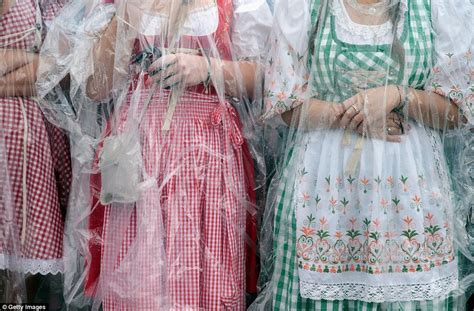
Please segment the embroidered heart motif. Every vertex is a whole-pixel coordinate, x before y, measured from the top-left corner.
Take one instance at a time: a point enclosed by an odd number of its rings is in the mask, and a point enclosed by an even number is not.
[[[345,262],[346,261],[347,253],[347,248],[343,240],[337,240],[333,248],[333,256],[332,261],[335,263],[341,262]]]
[[[297,256],[307,261],[310,260],[310,254],[314,243],[312,237],[300,236],[297,243]]]
[[[316,247],[317,258],[321,260],[322,261],[327,261],[327,253],[329,252],[330,246],[329,242],[325,240],[320,239],[318,240],[317,240],[315,245]]]
[[[433,234],[435,235],[429,235],[426,240],[426,245],[432,250],[436,253],[438,253],[438,251],[442,245],[445,239],[438,234]]]
[[[356,262],[360,260],[360,256],[359,254],[361,250],[362,246],[358,238],[353,238],[355,239],[350,238],[348,244],[348,251],[351,259],[355,260]]]
[[[346,247],[345,243],[341,240],[339,240],[335,243],[334,248],[334,253],[338,256],[342,256],[346,251]]]
[[[383,244],[378,241],[371,241],[369,244],[369,262],[372,263],[380,262],[382,260],[380,260],[383,250]]]
[[[408,261],[412,260],[416,261],[417,259],[417,255],[416,255],[419,250],[421,245],[420,244],[417,240],[413,239],[411,240],[405,240],[402,245],[401,247],[404,253],[407,254],[408,257],[405,259]]]

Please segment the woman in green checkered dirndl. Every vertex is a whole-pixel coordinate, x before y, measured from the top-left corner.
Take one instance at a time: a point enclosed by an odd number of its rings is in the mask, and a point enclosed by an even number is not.
[[[463,30],[472,20],[474,8],[470,1],[412,0],[383,0],[379,1],[335,0],[331,1],[281,0],[275,8],[275,22],[268,61],[265,92],[266,111],[263,120],[287,126],[287,141],[282,143],[286,153],[270,189],[266,220],[271,219],[273,251],[263,259],[268,280],[263,280],[263,291],[250,309],[298,310],[462,310],[462,288],[459,284],[457,252],[463,249],[461,228],[464,206],[455,200],[451,187],[451,179],[443,149],[444,138],[455,135],[463,137],[473,125],[474,88],[472,51],[474,47],[474,37]]]

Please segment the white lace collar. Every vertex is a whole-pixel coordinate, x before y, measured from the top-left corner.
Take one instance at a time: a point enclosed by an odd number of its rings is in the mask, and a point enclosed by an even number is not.
[[[182,35],[193,36],[203,36],[213,34],[217,29],[219,21],[218,8],[216,3],[215,3],[204,8],[193,11],[189,13],[182,30]],[[140,33],[149,36],[157,35],[161,33],[161,24],[168,22],[169,17],[164,14],[154,14],[146,13],[143,17],[140,27]]]
[[[354,44],[384,44],[392,42],[393,33],[392,29],[393,29],[391,21],[388,21],[380,25],[370,25],[358,24],[351,19],[342,0],[336,0],[332,2],[332,12],[335,18],[336,30],[338,38],[343,41]],[[405,17],[405,13],[408,9],[408,0],[400,0],[401,19],[398,25],[399,29],[398,30],[399,36],[403,30],[403,28]]]

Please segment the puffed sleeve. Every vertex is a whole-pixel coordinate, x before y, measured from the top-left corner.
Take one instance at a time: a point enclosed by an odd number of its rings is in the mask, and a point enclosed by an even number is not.
[[[454,103],[458,105],[471,124],[474,124],[474,62],[473,58],[474,46],[474,34],[471,29],[474,18],[474,4],[469,0],[432,0],[432,21],[435,39],[435,65],[432,71],[428,88],[441,95],[449,97]]]
[[[43,23],[48,27],[53,19],[58,15],[60,10],[66,5],[68,1],[66,0],[40,0],[40,5],[42,16]]]
[[[238,59],[253,57],[259,57],[265,54],[266,50],[266,46],[272,23],[272,14],[266,0],[234,0],[233,3],[234,7],[233,18],[233,22],[231,34],[231,38],[235,54]]]
[[[265,113],[262,120],[267,120],[290,110],[304,102],[304,94],[308,83],[309,75],[309,71],[307,67],[307,61],[309,34],[311,27],[310,8],[307,0],[280,0],[275,7],[275,11],[274,24],[270,38],[270,50],[266,65],[265,84]]]

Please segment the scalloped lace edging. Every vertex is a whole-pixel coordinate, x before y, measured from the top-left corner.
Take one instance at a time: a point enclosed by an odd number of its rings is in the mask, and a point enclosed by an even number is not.
[[[63,272],[63,259],[36,259],[24,258],[10,255],[0,254],[0,269],[10,270],[27,274],[39,274],[43,275],[52,274],[54,275]]]
[[[384,302],[407,301],[423,301],[436,299],[446,295],[453,290],[457,288],[458,284],[458,278],[456,274],[453,274],[429,283],[419,284],[387,285],[376,286],[372,285],[351,283],[331,284],[320,284],[300,281],[300,289],[302,297],[317,300],[360,300],[370,302]]]

